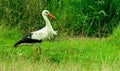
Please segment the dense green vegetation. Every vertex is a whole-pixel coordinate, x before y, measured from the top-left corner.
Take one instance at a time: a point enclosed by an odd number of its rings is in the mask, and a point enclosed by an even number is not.
[[[53,21],[51,20],[53,24],[52,24],[56,30],[60,30],[58,31],[63,33],[60,34],[64,35],[68,34],[70,35],[74,35],[93,36],[99,36],[97,37],[103,36],[107,36],[112,33],[113,28],[114,28],[117,26],[118,22],[120,19],[120,0],[53,0],[15,0],[0,0],[0,19],[1,24],[10,25],[8,26],[16,27],[22,30],[30,31],[35,30],[44,26],[45,25],[41,15],[42,10],[44,9],[48,9],[51,13],[57,17],[57,21]]]

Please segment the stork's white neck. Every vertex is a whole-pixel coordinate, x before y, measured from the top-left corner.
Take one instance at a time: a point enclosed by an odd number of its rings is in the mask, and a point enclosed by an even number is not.
[[[43,14],[42,15],[45,21],[46,25],[46,27],[51,28],[52,28],[52,26],[47,16]]]

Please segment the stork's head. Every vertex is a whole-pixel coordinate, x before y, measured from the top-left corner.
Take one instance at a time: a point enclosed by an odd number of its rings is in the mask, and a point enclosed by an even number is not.
[[[51,17],[52,19],[56,19],[55,16],[54,16],[47,10],[43,10],[42,13],[42,15],[45,15]]]

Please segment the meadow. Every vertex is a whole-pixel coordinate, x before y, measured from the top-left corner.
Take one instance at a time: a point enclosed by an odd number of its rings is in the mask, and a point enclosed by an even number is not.
[[[14,32],[18,29],[10,30],[7,34],[6,32],[10,29],[4,29],[7,27],[1,27],[0,30],[2,30],[1,33],[5,33],[0,35],[1,36],[0,43],[1,44],[0,49],[0,71],[119,71],[120,69],[120,52],[119,39],[120,28],[115,29],[114,33],[110,36],[106,38],[80,37],[65,37],[57,36],[55,40],[53,41],[46,41],[41,44],[42,51],[43,53],[43,57],[40,57],[39,52],[35,63],[33,63],[33,54],[35,50],[35,45],[21,46],[17,48],[17,49],[13,47],[14,43],[23,35],[19,33],[21,32]]]
[[[120,0],[13,0],[15,1],[9,0],[0,0],[0,71],[120,71],[120,45],[119,47],[120,41]],[[27,45],[25,46],[23,45],[16,48],[13,47],[16,41],[20,40],[22,36],[28,32],[29,32],[40,29],[40,28],[44,27],[45,23],[41,15],[42,10],[46,9],[50,11],[55,17],[56,15],[57,20],[55,21],[49,18],[52,23],[53,28],[58,31],[58,35],[56,36],[54,40],[50,41],[47,40],[42,43],[40,47],[41,47],[43,55],[41,58],[38,52],[36,62],[33,62],[33,58],[34,52],[36,48],[35,44],[31,45]]]

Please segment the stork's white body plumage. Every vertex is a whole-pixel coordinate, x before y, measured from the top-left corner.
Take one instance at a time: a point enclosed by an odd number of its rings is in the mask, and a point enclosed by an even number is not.
[[[53,35],[58,35],[56,34],[58,33],[51,28],[46,26],[40,30],[32,32],[30,33],[32,33],[31,38],[33,39],[40,40],[43,39],[41,40],[48,39],[52,38]],[[51,25],[51,27],[52,27],[52,26]]]
[[[43,9],[42,15],[44,19],[46,24],[44,28],[40,29],[41,30],[34,31],[24,36],[22,39],[15,43],[14,47],[16,47],[21,44],[28,43],[40,43],[45,39],[49,39],[53,37],[53,35],[57,35],[57,31],[53,31],[55,30],[53,29],[51,24],[47,17],[48,16],[49,16],[54,19],[56,19],[53,15],[48,12],[50,11],[44,10]],[[37,47],[35,52],[34,55],[34,59],[36,59],[36,56],[38,49],[39,48],[40,52],[41,54],[41,50],[40,47],[38,47]]]

